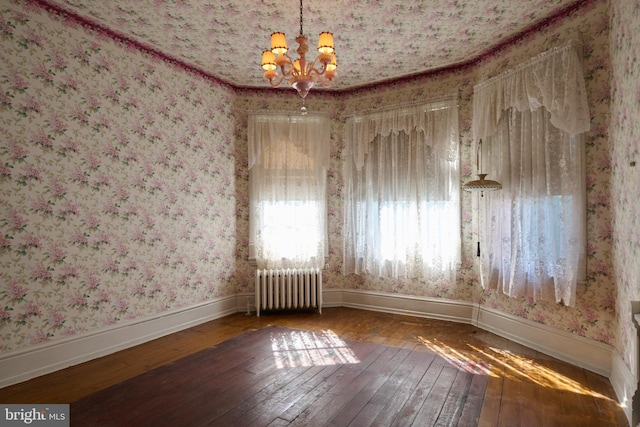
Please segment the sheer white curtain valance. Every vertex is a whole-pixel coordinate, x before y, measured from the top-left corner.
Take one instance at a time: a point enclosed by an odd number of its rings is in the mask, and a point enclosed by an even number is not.
[[[264,156],[267,151],[273,152],[284,145],[291,144],[299,148],[299,150],[315,160],[321,168],[328,169],[330,156],[330,121],[328,116],[311,114],[304,115],[289,115],[285,113],[251,113],[249,117],[248,130],[249,169],[263,161]]]
[[[457,99],[452,96],[441,100],[424,103],[401,106],[380,111],[361,114],[347,118],[347,136],[351,145],[351,151],[356,167],[361,168],[364,164],[364,160],[373,141],[376,137],[387,137],[392,134],[397,135],[401,132],[410,135],[412,131],[423,134],[427,131],[432,132],[436,129],[433,125],[434,116],[432,112],[440,110],[450,112],[449,108],[457,107]],[[450,142],[446,144],[441,144],[442,138],[438,138],[437,148],[444,153],[448,153],[449,156],[457,154],[458,135],[450,128],[442,127],[437,131],[447,133],[442,136],[447,138]],[[433,145],[433,140],[426,140],[426,144]]]
[[[578,43],[572,41],[566,45],[543,53],[513,70],[493,78],[474,87],[473,114],[473,134],[476,140],[483,139],[496,133],[498,124],[511,107],[521,111],[533,111],[543,106],[550,114],[550,122],[556,127],[571,134],[578,134],[588,131],[590,127],[590,118],[580,52]]]
[[[259,268],[323,268],[327,245],[326,175],[329,164],[330,138],[330,122],[328,116],[310,114],[305,116],[270,113],[256,114],[249,115],[248,134],[250,181],[250,234],[249,247],[250,257],[255,259]]]

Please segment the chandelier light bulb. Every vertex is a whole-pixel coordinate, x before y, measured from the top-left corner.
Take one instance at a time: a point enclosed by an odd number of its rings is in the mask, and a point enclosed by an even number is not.
[[[276,55],[282,55],[286,54],[288,50],[286,38],[285,34],[281,32],[274,32],[271,36],[271,51]]]
[[[329,32],[322,32],[319,36],[318,47],[318,51],[322,54],[332,54],[334,51],[333,33]]]

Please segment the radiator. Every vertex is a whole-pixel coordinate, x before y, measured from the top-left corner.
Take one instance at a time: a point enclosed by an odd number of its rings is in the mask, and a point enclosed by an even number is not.
[[[321,314],[322,298],[322,271],[318,269],[281,269],[277,270],[267,269],[257,269],[255,279],[255,299],[256,313],[259,318],[261,311],[274,310],[309,309],[317,309]]]

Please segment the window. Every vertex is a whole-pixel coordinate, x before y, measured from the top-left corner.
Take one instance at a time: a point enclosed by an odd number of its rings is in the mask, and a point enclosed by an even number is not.
[[[418,277],[435,282],[455,280],[455,272],[460,260],[460,228],[458,134],[458,118],[455,98],[445,100],[387,110],[349,118],[346,124],[345,146],[344,273],[369,274],[392,277]]]
[[[299,256],[308,259],[312,259],[317,255],[318,243],[324,240],[324,236],[320,235],[321,227],[318,223],[319,219],[316,213],[321,209],[316,201],[298,201],[294,200],[284,201],[275,201],[267,200],[260,203],[256,213],[260,218],[261,228],[257,232],[260,236],[259,240],[264,242],[264,252],[276,254],[280,258],[294,259]]]
[[[259,268],[323,268],[327,249],[326,174],[329,162],[330,129],[328,117],[316,115],[294,116],[275,113],[255,113],[250,115],[248,139],[249,146],[250,190],[250,257],[255,259]]]
[[[380,209],[380,240],[381,259],[387,262],[391,262],[395,259],[408,259],[411,255],[411,248],[423,246],[424,252],[421,260],[430,269],[437,268],[437,261],[440,257],[438,251],[456,258],[457,246],[457,240],[448,235],[450,230],[455,230],[459,224],[457,211],[458,207],[454,201],[435,201],[429,202],[423,201],[418,204],[406,202],[394,202],[384,203]],[[431,245],[422,244],[430,239],[437,239],[439,243]]]
[[[486,194],[481,202],[480,223],[480,240],[487,243],[481,254],[481,277],[483,286],[495,288],[512,297],[528,297],[535,301],[548,300],[574,306],[577,283],[585,279],[586,237],[586,189],[584,171],[584,148],[580,134],[589,129],[589,115],[583,76],[577,46],[570,44],[543,54],[513,71],[475,87],[473,125],[475,138],[486,140],[485,171],[502,183],[503,190]]]

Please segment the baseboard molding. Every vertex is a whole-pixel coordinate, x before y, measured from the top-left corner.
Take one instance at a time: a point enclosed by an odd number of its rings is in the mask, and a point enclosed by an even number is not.
[[[417,297],[368,291],[363,291],[339,289],[323,289],[323,307],[346,307],[399,314],[425,317],[461,323],[470,323],[471,316],[473,309],[473,304],[456,301],[434,298]],[[244,293],[237,296],[238,311],[247,311],[247,302],[253,311],[255,311],[252,305],[254,300],[254,293]]]
[[[602,343],[562,331],[534,322],[484,307],[478,308],[477,304],[447,299],[420,297],[368,291],[337,289],[324,289],[323,294],[323,307],[347,307],[436,319],[460,323],[473,324],[483,329],[561,360],[610,378],[619,398],[630,397],[635,389],[635,384],[629,382],[628,367],[618,358],[612,360],[614,352],[611,347]],[[84,335],[67,338],[25,350],[6,353],[0,357],[0,388],[122,350],[199,324],[237,312],[245,312],[252,307],[253,293],[243,293],[219,299],[181,310]]]
[[[588,370],[609,378],[611,373],[613,347],[597,341],[566,332],[535,322],[482,306],[477,314],[477,326],[483,329],[568,363]]]
[[[632,399],[637,390],[638,379],[625,363],[617,351],[614,350],[612,360],[612,369],[610,377],[610,381],[620,404],[626,415],[630,425],[632,425]]]
[[[215,300],[149,318],[107,328],[98,331],[57,340],[24,350],[9,352],[0,356],[0,388],[24,381],[119,351],[218,318],[237,312],[236,295]]]
[[[460,323],[471,323],[473,310],[473,304],[466,302],[437,298],[419,297],[378,292],[350,290],[342,290],[342,306],[362,309],[429,318]]]
[[[483,307],[478,308],[477,304],[446,299],[421,297],[357,290],[325,290],[322,297],[326,301],[332,301],[335,306],[340,306],[423,317],[476,325],[480,328],[576,366],[586,369],[609,378],[612,372],[612,358],[613,348],[600,342],[555,329],[542,324]]]
[[[323,307],[340,307],[344,306],[343,303],[343,289],[328,289],[324,288],[323,291]]]

